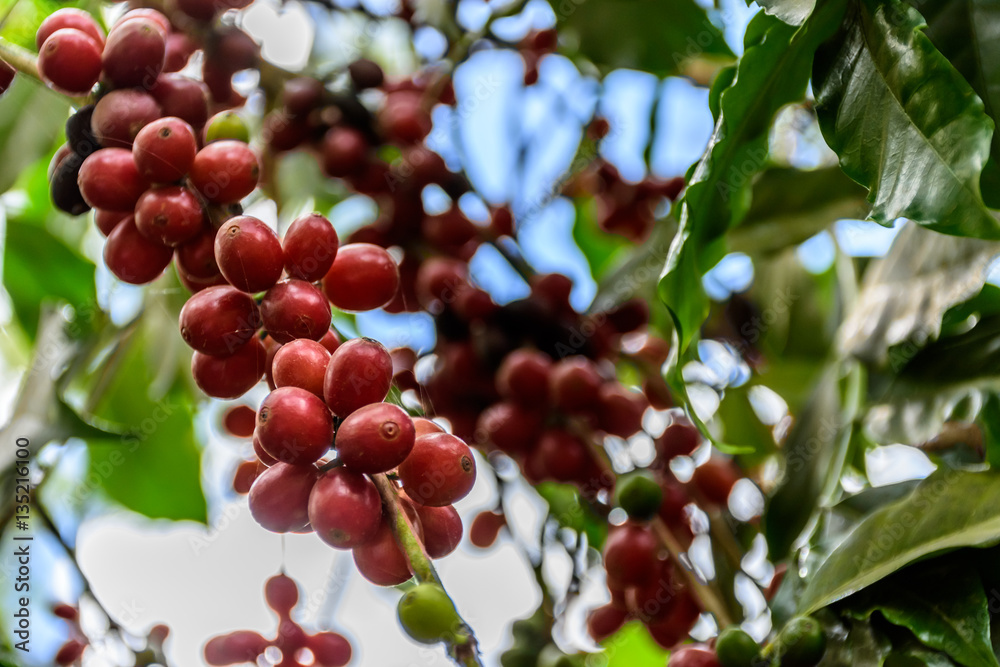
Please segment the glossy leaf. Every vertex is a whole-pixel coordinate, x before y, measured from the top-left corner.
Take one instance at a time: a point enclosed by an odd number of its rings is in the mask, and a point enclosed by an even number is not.
[[[814,9],[816,4],[816,0],[763,0],[758,4],[769,14],[791,25],[800,25],[807,19]]]
[[[809,613],[863,589],[925,556],[964,546],[986,546],[1000,541],[1000,475],[989,472],[970,472],[945,469],[936,472],[921,483],[912,494],[873,513],[861,521],[853,533],[813,572],[807,578],[807,585],[799,600],[799,612]]]
[[[923,34],[924,21],[918,12],[900,1],[853,0],[839,32],[815,55],[814,82],[819,122],[829,145],[838,153],[844,172],[869,189],[872,220],[887,225],[904,216],[935,230],[953,235],[1000,239],[1000,225],[982,201],[979,180],[990,149],[992,123],[971,86]]]
[[[821,661],[817,667],[838,667],[859,666],[880,667],[886,659],[892,647],[889,639],[877,630],[868,621],[849,619],[843,620],[834,618],[832,614],[826,613],[820,619],[827,637],[827,648]]]
[[[721,31],[708,17],[704,9],[693,0],[677,0],[668,3],[657,0],[587,0],[586,2],[553,4],[560,28],[572,33],[579,41],[579,53],[604,70],[626,68],[642,70],[662,77],[681,71],[686,60],[707,57],[727,60],[734,57]],[[612,39],[609,35],[629,36],[627,39]]]
[[[678,331],[681,348],[686,349],[709,312],[709,300],[701,284],[701,277],[725,255],[724,234],[741,221],[748,209],[750,177],[766,165],[768,133],[773,117],[782,106],[803,97],[811,68],[812,56],[819,44],[831,34],[843,11],[844,3],[840,0],[826,0],[800,29],[794,28],[762,13],[754,18],[748,30],[762,36],[746,50],[739,64],[735,82],[721,94],[721,112],[707,150],[693,172],[684,197],[677,210],[680,226],[671,247],[659,286],[659,295],[670,310]]]
[[[907,628],[926,646],[948,653],[958,663],[972,667],[997,667],[998,663],[990,643],[989,614],[986,595],[978,571],[963,558],[955,557],[922,563],[897,574],[862,593],[857,601],[849,600],[848,604],[853,613],[866,618],[877,612],[890,622]]]

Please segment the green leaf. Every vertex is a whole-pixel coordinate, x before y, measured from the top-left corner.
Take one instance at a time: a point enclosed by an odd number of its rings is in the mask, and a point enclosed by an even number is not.
[[[799,612],[809,613],[863,589],[925,556],[959,547],[992,545],[1000,540],[1000,475],[990,472],[972,472],[942,469],[925,479],[910,495],[873,513],[862,521],[851,535],[832,552],[819,568],[809,574],[806,588],[799,600]]]
[[[8,91],[0,99],[0,193],[8,190],[23,171],[44,156],[49,155],[62,139],[63,130],[70,108],[66,98],[48,89],[43,85],[24,76],[18,76]],[[40,200],[51,209],[46,186],[46,196]],[[31,31],[32,50],[34,50],[34,27]],[[23,1],[18,7],[33,4]],[[41,166],[43,170],[47,168],[47,162]]]
[[[899,233],[885,258],[876,261],[868,270],[856,304],[840,331],[841,347],[845,352],[876,366],[888,365],[898,371],[920,348],[939,336],[944,316],[948,309],[975,296],[983,287],[990,264],[1000,251],[1000,243],[944,236],[909,222]],[[903,344],[903,348],[894,350],[890,356],[890,348]]]
[[[600,662],[607,667],[633,667],[641,665],[664,665],[670,653],[661,648],[651,637],[641,622],[633,621],[628,623],[613,635],[600,643],[606,652],[601,656],[607,658],[607,662]]]
[[[892,647],[890,641],[867,621],[848,619],[843,620],[835,618],[830,612],[821,614],[820,619],[827,637],[827,648],[818,667],[878,667],[883,664]]]
[[[924,17],[928,25],[925,34],[940,51],[963,76],[983,102],[987,113],[996,123],[1000,109],[1000,41],[997,37],[1000,26],[1000,4],[989,0],[914,0],[912,3]],[[1000,193],[986,185],[995,183],[998,173],[996,161],[1000,158],[1000,133],[994,132],[991,147],[990,176],[984,175],[981,185],[988,204],[995,209],[1000,203]]]
[[[587,535],[589,544],[597,549],[601,548],[607,536],[607,522],[598,516],[587,502],[583,500],[576,488],[571,485],[552,482],[543,482],[535,487],[536,492],[549,504],[549,514],[562,526]]]
[[[871,219],[886,225],[903,216],[943,233],[982,238],[1000,238],[1000,224],[983,203],[978,182],[989,153],[993,125],[972,88],[923,33],[924,21],[917,11],[899,1],[853,0],[838,34],[815,55],[814,82],[820,126],[830,146],[835,150],[846,173],[869,189],[868,200],[872,206]]]
[[[781,107],[803,97],[811,68],[812,56],[819,44],[831,34],[844,9],[844,0],[825,0],[810,19],[799,30],[761,13],[750,24],[764,36],[747,49],[739,64],[735,82],[721,94],[721,113],[707,150],[693,172],[684,197],[679,205],[680,227],[674,239],[659,286],[659,295],[670,310],[678,332],[681,348],[686,349],[709,312],[709,301],[701,284],[701,277],[721,259],[725,252],[724,234],[742,220],[749,207],[750,176],[766,164],[768,134],[773,117]]]
[[[574,33],[578,41],[579,53],[605,71],[620,68],[638,69],[663,77],[680,72],[687,60],[705,57],[728,60],[734,57],[720,29],[711,21],[702,7],[693,0],[588,0],[563,7],[557,2],[553,2],[561,33]],[[610,35],[628,36],[620,39],[610,39]]]
[[[972,667],[995,667],[999,665],[991,647],[987,600],[979,574],[964,558],[944,558],[911,567],[872,587],[860,595],[860,599],[847,601],[848,608],[865,619],[877,612],[893,624],[908,628],[926,646],[946,652],[958,663]],[[947,586],[940,585],[947,580]]]
[[[945,654],[929,650],[918,646],[902,650],[893,650],[886,658],[884,663],[885,667],[951,667],[956,664]]]
[[[809,16],[815,8],[816,0],[760,0],[759,4],[767,13],[791,25],[801,25]]]
[[[110,498],[147,517],[206,522],[207,510],[200,477],[200,451],[194,431],[194,398],[189,384],[181,374],[180,344],[175,327],[176,313],[157,305],[144,310],[140,329],[125,337],[102,365],[101,371],[112,373],[94,411],[96,416],[123,425],[125,433],[118,439],[89,439],[90,476]],[[100,373],[94,383],[97,387],[106,379]]]
[[[48,299],[64,300],[78,309],[93,309],[96,302],[94,278],[95,268],[91,262],[69,248],[46,229],[12,218],[7,220],[3,265],[3,284],[11,298],[15,315],[30,338],[35,337],[42,302]]]
[[[753,186],[752,204],[741,225],[729,233],[729,247],[731,251],[741,251],[750,254],[768,254],[802,243],[840,219],[861,217],[867,209],[864,190],[846,176],[839,167],[828,167],[812,170],[805,170],[783,167],[773,167],[760,174]]]

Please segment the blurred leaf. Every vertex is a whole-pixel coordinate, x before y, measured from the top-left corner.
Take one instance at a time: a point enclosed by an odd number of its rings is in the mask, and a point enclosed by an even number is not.
[[[813,80],[820,126],[829,145],[838,153],[844,172],[869,189],[868,200],[873,207],[870,218],[887,226],[897,218],[906,217],[937,231],[962,236],[1000,239],[1000,224],[983,203],[978,179],[989,154],[993,125],[972,88],[923,33],[924,21],[918,12],[899,0],[853,0],[838,34],[817,52]]]
[[[805,170],[783,167],[773,167],[760,174],[753,186],[752,203],[742,224],[729,234],[729,246],[732,251],[766,254],[802,243],[840,219],[859,217],[867,210],[864,190],[845,175],[839,167],[828,167],[812,170]]]
[[[594,197],[574,199],[575,213],[575,220],[572,231],[573,239],[586,259],[594,279],[599,282],[609,269],[629,248],[636,247],[622,237],[604,232],[597,224],[597,203]]]
[[[866,619],[877,611],[890,623],[908,628],[926,646],[946,652],[958,663],[972,667],[996,667],[1000,665],[991,648],[987,600],[978,571],[963,557],[950,558],[946,557],[912,566],[871,587],[857,596],[847,601],[847,608],[854,614]],[[947,580],[947,586],[940,585]]]
[[[45,229],[12,218],[7,220],[3,266],[3,280],[4,286],[11,298],[15,315],[30,338],[34,339],[37,329],[41,303],[48,299],[58,299],[66,301],[76,308],[92,308],[96,301],[94,278],[95,268],[91,262],[69,248]]]
[[[1000,395],[996,392],[991,392],[987,397],[979,414],[977,421],[983,434],[985,457],[991,468],[995,470],[1000,469]]]
[[[714,418],[720,422],[724,430],[724,440],[731,444],[745,447],[754,453],[745,455],[758,462],[774,452],[776,446],[771,428],[760,421],[750,402],[749,391],[753,385],[745,385],[727,388]],[[740,462],[747,463],[745,458]]]
[[[882,665],[891,648],[890,640],[872,626],[870,622],[851,619],[841,620],[828,613],[824,613],[819,617],[827,637],[827,647],[822,659],[817,667],[838,667],[859,666],[878,667]]]
[[[925,34],[930,40],[963,76],[983,102],[986,112],[994,121],[995,126],[1000,114],[1000,41],[996,38],[1000,30],[1000,5],[990,0],[914,0],[910,3],[921,13],[928,25]],[[1000,206],[1000,192],[987,186],[990,180],[985,173],[981,183],[983,195],[989,205],[994,208]],[[991,159],[987,168],[996,177],[998,171],[996,162],[1000,157],[1000,134],[994,131],[991,147]]]
[[[929,650],[914,642],[917,645],[902,649],[894,649],[886,658],[884,667],[951,667],[956,664],[945,654]]]
[[[687,59],[709,57],[726,60],[734,57],[720,29],[711,21],[702,7],[692,0],[674,0],[668,3],[657,0],[590,0],[586,2],[563,5],[554,1],[553,6],[561,31],[573,31],[579,39],[579,52],[604,71],[621,68],[642,70],[662,77],[677,73]],[[627,39],[609,39],[610,35],[627,36]]]
[[[876,511],[861,521],[856,528],[807,579],[807,585],[798,602],[800,613],[809,613],[863,589],[925,556],[958,547],[991,545],[1000,541],[1000,475],[990,472],[969,472],[940,468],[921,483],[911,494]]]
[[[281,155],[277,160],[277,174],[275,178],[276,200],[279,204],[279,215],[290,222],[296,216],[313,211],[318,211],[327,216],[334,206],[345,198],[345,192],[335,179],[326,178],[320,171],[316,158],[307,152],[295,151]]]
[[[873,375],[870,390],[874,405],[866,419],[866,428],[879,443],[900,442],[919,445],[937,435],[945,421],[973,421],[989,394],[1000,390],[1000,375],[996,370],[1000,365],[1000,314],[981,319],[972,330],[933,342],[922,349],[904,345],[889,352],[897,373]]]
[[[576,488],[571,485],[552,482],[544,482],[535,486],[535,490],[548,503],[550,516],[557,521],[559,525],[587,535],[589,545],[600,551],[607,536],[608,526],[606,520],[596,514],[587,502],[583,500]]]
[[[694,172],[678,209],[680,227],[674,239],[659,286],[659,294],[675,321],[681,349],[686,349],[709,313],[709,300],[701,284],[701,277],[725,255],[724,234],[742,220],[749,207],[750,176],[766,164],[769,131],[773,117],[782,106],[803,97],[809,77],[813,52],[833,30],[844,9],[844,0],[825,0],[810,19],[798,30],[760,12],[747,28],[763,35],[759,42],[747,49],[739,64],[735,82],[721,94],[721,113],[708,148]]]
[[[643,624],[637,620],[628,623],[617,632],[603,641],[601,645],[607,651],[601,656],[607,658],[606,667],[636,667],[642,665],[656,665],[665,664],[669,652],[661,648],[650,636]]]
[[[791,25],[800,25],[807,19],[814,9],[816,4],[816,0],[762,0],[758,3],[767,13]]]
[[[763,531],[768,543],[769,557],[778,560],[783,559],[808,523],[816,509],[831,500],[833,491],[837,487],[850,442],[851,426],[860,388],[860,369],[856,368],[849,372],[845,380],[845,389],[841,389],[841,364],[835,363],[828,367],[815,387],[812,397],[802,412],[798,414],[783,446],[784,466],[778,487],[771,496],[764,516]]]
[[[90,458],[90,478],[96,479],[108,496],[131,510],[152,518],[185,519],[206,522],[207,512],[200,476],[200,451],[194,432],[194,398],[188,381],[179,373],[179,337],[173,324],[177,314],[160,307],[146,307],[139,329],[128,331],[101,364],[90,390],[101,389],[94,412],[97,417],[122,424],[126,432],[118,439],[88,439]]]
[[[976,295],[983,287],[991,262],[1000,251],[1000,243],[945,236],[911,223],[903,227],[884,259],[877,260],[868,269],[855,307],[843,325],[839,334],[843,351],[871,364],[883,367],[886,363],[897,372],[920,347],[937,338],[941,331],[942,320],[948,309]],[[890,347],[905,344],[903,357],[897,349],[894,357],[890,356]]]
[[[23,171],[44,156],[50,155],[53,149],[62,141],[64,124],[69,115],[70,106],[64,97],[45,88],[42,84],[19,75],[11,87],[0,99],[0,192],[7,191]],[[32,205],[45,205],[51,209],[46,179],[46,194]],[[47,161],[40,167],[47,170]]]

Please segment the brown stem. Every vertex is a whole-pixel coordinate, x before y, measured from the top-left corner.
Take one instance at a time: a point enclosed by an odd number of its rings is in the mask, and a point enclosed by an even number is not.
[[[732,625],[733,621],[726,606],[722,600],[710,586],[699,578],[692,569],[687,566],[681,556],[683,549],[677,539],[661,519],[657,516],[652,522],[653,531],[667,549],[675,563],[704,609],[714,615],[720,627],[726,627]]]

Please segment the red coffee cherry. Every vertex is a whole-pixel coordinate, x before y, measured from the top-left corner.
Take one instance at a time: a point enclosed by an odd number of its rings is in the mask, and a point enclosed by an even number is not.
[[[266,353],[259,339],[254,337],[232,355],[226,356],[213,356],[195,352],[192,358],[192,375],[197,385],[208,395],[215,398],[230,400],[238,398],[251,389],[263,377],[266,358]]]
[[[223,415],[223,426],[225,430],[230,436],[240,438],[248,438],[252,437],[255,427],[256,417],[256,411],[251,407],[244,405],[236,405],[229,408]]]
[[[614,634],[623,626],[627,616],[627,612],[609,604],[592,611],[589,615],[587,621],[588,630],[591,636],[596,642],[600,642]]]
[[[214,252],[216,261],[222,274],[230,284],[238,289],[252,293],[266,290],[273,286],[280,278],[283,267],[283,259],[280,242],[273,230],[261,221],[249,216],[239,216],[230,219],[219,228],[215,238]]]
[[[496,374],[496,389],[504,398],[530,407],[539,408],[547,405],[549,396],[548,392],[549,380],[553,364],[551,358],[543,352],[522,348],[512,352],[505,357]]]
[[[180,245],[199,235],[204,230],[205,214],[197,198],[186,188],[178,186],[169,186],[147,190],[141,195],[135,207],[135,221],[140,232],[146,237],[172,247]]]
[[[147,17],[137,16],[118,23],[110,30],[102,59],[104,76],[115,88],[143,87],[147,88],[153,85],[163,68],[166,46],[165,33],[161,25]]]
[[[308,647],[313,654],[317,664],[323,667],[343,667],[350,662],[352,655],[352,648],[348,640],[340,634],[333,632],[320,632],[307,638]]]
[[[256,522],[269,531],[280,533],[303,530],[309,523],[308,508],[309,498],[317,479],[318,470],[313,465],[295,465],[277,462],[270,467],[261,472],[251,487],[249,495],[249,509]]]
[[[130,216],[115,227],[106,240],[103,255],[105,263],[111,272],[122,281],[131,284],[144,284],[152,281],[159,277],[169,264],[173,254],[170,248],[158,242],[147,239],[136,228],[134,217]]]
[[[95,106],[91,121],[91,131],[100,144],[106,147],[131,148],[135,138],[142,129],[163,115],[162,109],[154,97],[143,91],[129,88],[111,91],[102,97]]]
[[[335,261],[323,280],[323,288],[326,295],[334,306],[342,310],[353,311],[368,311],[383,306],[393,299],[399,287],[399,272],[396,263],[385,249],[371,244],[361,243],[352,243],[339,248]]]
[[[706,501],[718,505],[726,505],[732,488],[741,477],[739,471],[731,460],[719,457],[713,457],[695,469],[691,482],[698,490]]]
[[[253,297],[230,286],[215,286],[201,291],[190,298],[181,309],[179,320],[180,332],[186,343],[198,352],[218,356],[226,356],[234,353],[254,337],[260,325],[260,315]]]
[[[234,473],[233,480],[233,488],[235,492],[242,495],[248,494],[258,474],[263,471],[266,467],[262,465],[256,460],[240,462]]]
[[[299,592],[296,582],[283,573],[267,579],[264,590],[266,603],[280,616],[287,617],[293,608],[297,605],[299,598]]]
[[[331,411],[342,419],[365,405],[382,402],[388,393],[391,384],[392,372],[392,359],[387,349],[378,341],[367,338],[357,338],[340,345],[332,355],[324,378],[324,398]]]
[[[340,459],[348,469],[361,473],[374,474],[391,470],[404,461],[414,446],[415,434],[413,423],[407,413],[397,406],[387,403],[377,403],[362,407],[350,414],[338,427],[336,445]]]
[[[697,428],[686,419],[675,420],[675,421],[667,427],[663,434],[655,440],[655,447],[658,455],[663,461],[668,461],[676,456],[690,456],[701,443],[701,436]]]
[[[321,291],[309,282],[294,279],[276,284],[267,291],[261,303],[260,310],[264,325],[271,337],[281,344],[285,344],[297,339],[319,340],[329,331],[332,315],[329,303]]]
[[[412,451],[398,468],[399,477],[408,496],[416,503],[438,507],[454,503],[467,495],[474,484],[476,476],[475,460],[470,448],[458,437],[444,432],[422,436],[416,439]]]
[[[291,386],[300,387],[323,399],[323,387],[326,370],[331,354],[320,342],[302,339],[292,341],[278,348],[274,355],[271,368],[272,377],[275,387]]]
[[[541,433],[543,424],[543,414],[537,411],[511,402],[500,402],[491,406],[481,413],[477,422],[477,443],[481,438],[507,454],[524,454],[533,449]]]
[[[339,247],[339,240],[336,230],[327,218],[318,213],[312,213],[297,218],[286,231],[282,244],[284,255],[285,269],[291,277],[311,282],[319,281],[325,276],[333,264]]]
[[[353,555],[356,567],[361,574],[372,583],[382,586],[395,586],[401,584],[410,579],[412,575],[404,553],[399,546],[387,521],[383,518],[374,537],[353,550]]]
[[[323,541],[337,549],[348,549],[362,545],[375,537],[381,523],[382,509],[380,496],[374,484],[363,475],[341,468],[335,468],[324,473],[314,488],[309,501],[309,517],[312,527]]]
[[[191,126],[180,118],[172,117],[166,117],[155,120],[137,133],[131,150],[139,172],[147,180],[154,183],[170,183],[178,180],[184,176],[192,166],[197,150],[197,139]]]
[[[484,549],[488,548],[495,543],[500,531],[506,524],[506,519],[504,514],[491,511],[482,511],[474,519],[470,527],[469,534],[470,541],[474,546]]]
[[[76,29],[88,35],[103,47],[105,38],[105,34],[89,12],[75,8],[65,7],[57,10],[45,18],[39,26],[36,33],[36,47],[40,50],[47,38],[57,30],[62,29]]]
[[[101,72],[101,44],[90,35],[73,28],[62,28],[49,35],[41,47],[38,59],[38,69],[40,77],[48,84],[59,91],[72,95],[88,94],[96,83]]]
[[[656,566],[660,549],[656,538],[647,527],[631,523],[627,523],[611,531],[604,548],[604,560],[609,587],[619,589],[649,583],[658,570]]]
[[[448,555],[456,549],[460,543],[463,535],[463,526],[461,518],[456,509],[451,505],[439,507],[433,507],[414,503],[414,505],[423,533],[423,543],[429,557],[435,559],[441,558]]]
[[[92,207],[119,211],[132,210],[149,184],[139,175],[129,150],[118,148],[107,148],[96,151],[84,160],[79,172],[78,183],[82,194],[87,203]]]
[[[574,413],[588,412],[598,407],[600,399],[599,392],[602,380],[593,362],[583,356],[574,356],[562,360],[553,365],[550,375],[549,387],[552,404],[559,409]]]
[[[216,204],[229,204],[236,203],[251,193],[257,185],[260,171],[258,160],[248,145],[242,142],[233,140],[223,140],[211,143],[200,150],[195,157],[189,172],[189,177],[192,184],[209,202]]]
[[[199,128],[205,124],[208,118],[208,102],[209,92],[204,83],[178,74],[161,74],[149,91],[161,107],[163,115],[177,117],[185,121],[194,128]]]
[[[265,651],[271,642],[256,632],[250,631],[235,631],[226,635],[214,637],[207,642],[203,651],[206,663],[213,666],[231,665],[257,661],[257,657]]]
[[[326,174],[333,177],[344,177],[355,173],[366,164],[368,149],[368,143],[364,136],[356,129],[340,126],[334,126],[326,132],[320,147],[321,164]]]
[[[256,433],[261,447],[275,459],[289,463],[302,464],[314,462],[327,452],[333,440],[334,430],[333,421],[327,408],[317,396],[299,387],[283,387],[275,390],[266,397],[258,410]]]

